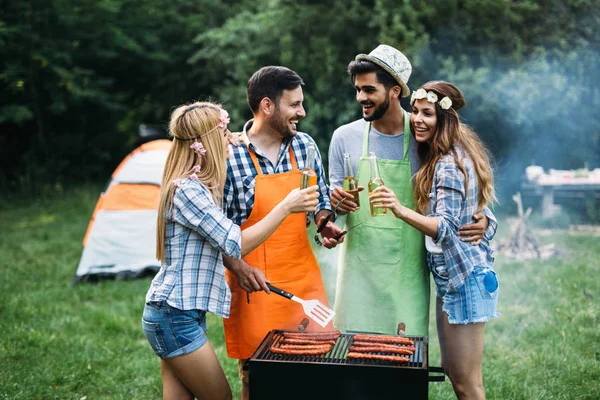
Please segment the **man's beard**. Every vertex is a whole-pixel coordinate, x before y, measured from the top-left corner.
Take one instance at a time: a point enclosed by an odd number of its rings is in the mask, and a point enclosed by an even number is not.
[[[383,117],[389,108],[390,104],[390,100],[386,93],[386,101],[375,109],[370,117],[364,117],[365,121],[374,121],[379,119]]]
[[[283,121],[280,112],[278,108],[276,108],[272,118],[269,121],[270,127],[277,132],[279,132],[284,138],[293,137],[297,134],[291,130],[288,124]]]

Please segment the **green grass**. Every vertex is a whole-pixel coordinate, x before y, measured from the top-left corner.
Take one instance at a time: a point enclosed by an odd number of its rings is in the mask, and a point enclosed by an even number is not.
[[[0,200],[0,297],[0,399],[130,399],[158,399],[162,395],[158,360],[147,343],[140,326],[144,297],[150,282],[150,278],[128,281],[104,281],[97,284],[70,285],[81,253],[81,242],[101,186],[80,188],[44,201],[21,201],[17,204]],[[598,237],[570,236],[560,231],[543,239],[570,251],[562,260],[517,262],[498,257],[496,265],[501,281],[499,310],[504,316],[487,324],[484,360],[484,380],[488,399],[600,399],[600,335],[598,323],[600,308],[600,283],[599,274],[600,242]],[[236,397],[239,393],[236,362],[227,358],[223,343],[222,323],[211,315],[208,320],[210,341],[218,353]],[[430,399],[453,399],[450,383],[430,383]],[[439,365],[439,349],[432,317],[430,344],[430,364]],[[326,264],[324,274],[328,279],[333,276],[332,267]]]

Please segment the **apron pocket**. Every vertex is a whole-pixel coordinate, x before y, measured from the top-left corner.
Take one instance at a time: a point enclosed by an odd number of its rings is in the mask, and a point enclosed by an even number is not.
[[[366,224],[356,229],[354,236],[353,245],[357,248],[358,257],[361,261],[372,264],[397,264],[400,260],[401,256],[402,240],[401,228],[396,227],[392,228],[385,227],[371,226]],[[376,217],[379,218],[388,218],[386,217]]]

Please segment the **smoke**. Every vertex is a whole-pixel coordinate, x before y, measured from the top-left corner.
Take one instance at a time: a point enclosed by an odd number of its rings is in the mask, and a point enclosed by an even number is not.
[[[468,104],[460,113],[464,122],[472,126],[489,148],[495,162],[496,186],[501,198],[507,199],[518,190],[525,168],[533,164],[542,166],[546,171],[551,168],[556,169],[600,168],[600,87],[598,83],[600,76],[600,52],[592,47],[571,50],[565,54],[549,56],[543,52],[520,63],[510,63],[499,57],[489,57],[478,67],[472,67],[474,57],[455,58],[434,55],[427,49],[415,57],[415,79],[411,82],[414,88],[429,80],[440,79],[455,83],[463,92]],[[440,66],[433,71],[429,65]]]
[[[336,285],[338,265],[339,246],[332,249],[327,249],[323,247],[312,246],[321,270],[321,273],[326,290],[330,306],[333,306],[335,298]],[[346,215],[341,215],[337,217],[335,224],[342,228],[345,226]],[[314,235],[314,232],[310,231],[308,235]],[[314,230],[314,224],[310,227]]]

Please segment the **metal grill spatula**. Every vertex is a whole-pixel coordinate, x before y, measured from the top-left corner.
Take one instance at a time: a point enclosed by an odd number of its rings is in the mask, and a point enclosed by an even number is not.
[[[322,327],[324,327],[331,321],[335,314],[335,312],[324,304],[317,300],[304,300],[290,293],[280,289],[270,284],[267,284],[270,290],[275,293],[301,304],[306,315],[308,316],[316,322]]]

